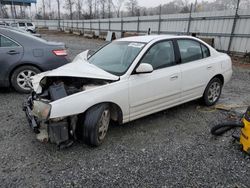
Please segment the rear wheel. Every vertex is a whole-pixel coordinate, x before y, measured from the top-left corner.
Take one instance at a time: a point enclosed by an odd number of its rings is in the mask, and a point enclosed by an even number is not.
[[[29,93],[31,89],[32,85],[31,81],[31,77],[41,72],[39,69],[33,66],[23,66],[18,68],[13,72],[13,73],[11,77],[11,83],[15,90],[21,93]]]
[[[110,109],[108,104],[101,104],[90,108],[86,113],[85,116],[83,126],[83,138],[87,144],[91,145],[92,146],[98,146],[102,144],[106,136],[108,129],[110,121]]]
[[[213,78],[208,84],[206,88],[203,96],[203,100],[205,104],[205,105],[210,106],[214,105],[219,99],[221,94],[222,88],[222,81],[218,78]]]

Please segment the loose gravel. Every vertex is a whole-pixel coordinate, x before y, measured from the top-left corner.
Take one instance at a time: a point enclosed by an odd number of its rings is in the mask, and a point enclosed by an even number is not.
[[[45,144],[38,142],[29,127],[22,109],[22,103],[26,96],[17,93],[10,89],[0,88],[0,95],[0,183],[0,187],[129,187],[250,187],[250,157],[241,151],[239,146],[232,138],[230,132],[221,137],[215,138],[210,134],[210,130],[213,125],[226,120],[230,117],[238,117],[240,111],[234,110],[228,112],[208,109],[200,106],[200,101],[195,101],[151,115],[121,126],[115,125],[111,126],[106,140],[102,146],[96,148],[92,148],[80,142],[67,149],[59,150],[53,144]],[[235,67],[233,78],[224,88],[220,103],[231,104],[250,105],[250,69]],[[71,59],[78,53],[89,48],[95,49],[101,46],[104,42],[99,40],[94,40],[68,35],[56,34],[46,34],[44,38],[55,41],[65,42],[69,49]]]

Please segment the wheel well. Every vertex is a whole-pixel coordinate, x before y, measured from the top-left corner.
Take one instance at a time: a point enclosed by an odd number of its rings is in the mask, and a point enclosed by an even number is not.
[[[102,102],[104,103],[99,103],[94,105],[94,106],[102,104],[109,104],[110,108],[111,118],[112,120],[118,122],[120,124],[122,124],[123,120],[123,114],[121,109],[120,106],[112,102]],[[87,111],[89,109],[93,107],[92,105],[91,107],[86,110]]]
[[[22,64],[17,66],[12,69],[9,75],[9,82],[11,85],[11,77],[15,70],[23,66],[32,66],[38,69],[42,72],[43,70],[38,66],[33,64],[27,63],[26,64]]]
[[[213,78],[217,78],[221,80],[223,86],[224,84],[224,79],[223,75],[219,74],[215,76],[211,79],[212,81]]]

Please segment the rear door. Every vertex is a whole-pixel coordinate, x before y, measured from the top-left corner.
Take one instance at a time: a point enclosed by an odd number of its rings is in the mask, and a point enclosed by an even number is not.
[[[178,39],[177,41],[177,45],[179,48],[179,52],[181,59],[180,67],[181,71],[182,82],[181,85],[182,89],[182,93],[181,97],[182,101],[186,101],[201,97],[209,80],[211,79],[213,74],[215,70],[214,63],[216,63],[211,60],[209,49],[203,44],[195,40],[191,39]]]
[[[5,79],[7,75],[10,68],[20,61],[23,55],[23,47],[13,40],[5,36],[0,33],[0,72],[0,78],[2,81],[4,77]]]

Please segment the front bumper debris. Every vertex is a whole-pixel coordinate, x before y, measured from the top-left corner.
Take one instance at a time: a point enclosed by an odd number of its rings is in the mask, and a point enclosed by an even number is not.
[[[33,94],[27,98],[23,105],[23,111],[24,111],[29,124],[29,125],[37,135],[37,139],[42,142],[49,142],[55,144],[60,148],[70,147],[73,143],[73,141],[74,137],[70,134],[70,126],[72,123],[70,120],[73,118],[66,118],[60,121],[56,122],[48,120],[46,121],[40,120],[36,117],[34,116],[32,112],[33,106],[33,101],[36,100]]]
[[[38,131],[39,126],[37,122],[37,121],[32,113],[33,100],[32,98],[34,97],[30,96],[29,96],[27,100],[27,101],[24,102],[23,106],[23,110],[25,113],[27,119],[30,126],[34,131],[37,135],[39,133],[39,129]]]

